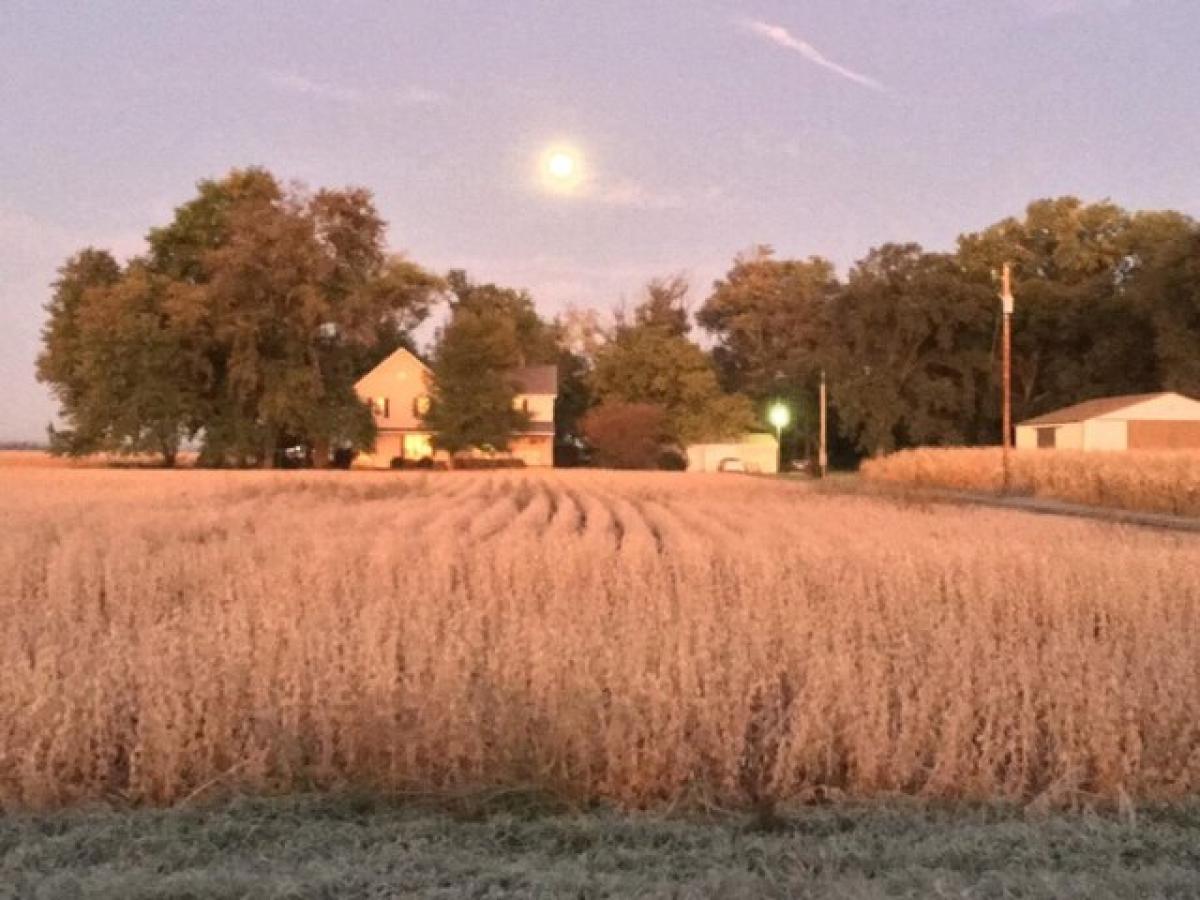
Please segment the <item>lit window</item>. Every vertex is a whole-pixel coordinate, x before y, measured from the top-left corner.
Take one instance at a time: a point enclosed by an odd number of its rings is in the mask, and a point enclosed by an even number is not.
[[[371,401],[372,412],[376,417],[385,419],[389,417],[389,398],[385,397],[373,397]]]
[[[413,409],[414,415],[421,417],[425,416],[430,410],[431,402],[429,395],[418,395],[413,402]]]

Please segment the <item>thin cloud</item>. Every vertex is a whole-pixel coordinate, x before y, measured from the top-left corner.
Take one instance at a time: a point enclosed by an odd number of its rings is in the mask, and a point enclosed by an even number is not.
[[[363,97],[359,91],[314,80],[295,73],[281,72],[270,72],[265,76],[269,84],[279,90],[286,92],[335,102],[351,104],[361,102]]]
[[[446,101],[446,96],[439,92],[419,86],[412,85],[404,88],[398,92],[395,97],[396,102],[403,106],[431,106],[440,104]]]
[[[760,37],[784,48],[798,53],[810,62],[837,74],[843,78],[875,91],[886,93],[888,89],[876,79],[841,65],[830,59],[810,43],[794,35],[782,26],[755,20],[746,20],[741,23],[743,27]]]
[[[612,183],[596,185],[590,193],[590,198],[599,204],[612,207],[645,210],[667,210],[683,208],[686,204],[682,197],[673,193],[657,191],[635,181],[624,179]]]
[[[279,91],[347,105],[362,104],[374,98],[359,90],[316,80],[294,72],[273,71],[265,73],[266,82]],[[381,99],[406,107],[431,106],[444,102],[447,98],[439,92],[417,85],[408,85]]]

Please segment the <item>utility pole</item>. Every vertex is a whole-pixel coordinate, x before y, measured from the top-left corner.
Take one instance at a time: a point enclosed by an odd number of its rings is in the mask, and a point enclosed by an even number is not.
[[[1009,456],[1012,444],[1011,397],[1011,320],[1014,309],[1014,299],[1011,287],[1011,265],[1005,262],[1002,269],[1002,287],[1000,296],[1002,307],[1002,445],[1003,485],[1004,493],[1008,493],[1010,485],[1010,461]]]
[[[820,372],[819,401],[819,437],[818,460],[818,475],[823,478],[826,473],[828,463],[827,446],[827,396],[825,371],[823,367]]]

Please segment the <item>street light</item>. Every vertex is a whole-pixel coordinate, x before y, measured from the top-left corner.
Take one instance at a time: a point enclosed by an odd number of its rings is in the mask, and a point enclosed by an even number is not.
[[[782,470],[782,452],[781,433],[790,423],[791,417],[789,408],[782,402],[774,402],[768,412],[768,420],[775,429],[777,441],[777,471]]]

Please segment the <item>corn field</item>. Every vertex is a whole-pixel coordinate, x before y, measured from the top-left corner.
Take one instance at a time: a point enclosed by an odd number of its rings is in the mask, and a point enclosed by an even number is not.
[[[1106,453],[1058,450],[1050,451],[1018,451],[1010,454],[1010,490],[1014,493],[1062,500],[1081,504],[1196,517],[1200,516],[1200,451],[1135,451]],[[905,451],[863,463],[862,474],[869,481],[919,487],[999,493],[1004,485],[1002,454],[998,448],[927,448]]]
[[[43,808],[93,801],[171,805],[216,791],[281,792],[349,787],[436,795],[499,788],[538,788],[577,802],[648,808],[698,804],[740,808],[829,797],[910,796],[1070,804],[1171,799],[1200,788],[1200,546],[1195,537],[998,511],[896,505],[880,499],[819,494],[794,483],[746,477],[586,472],[392,473],[219,473],[25,468],[0,472],[0,809]]]

